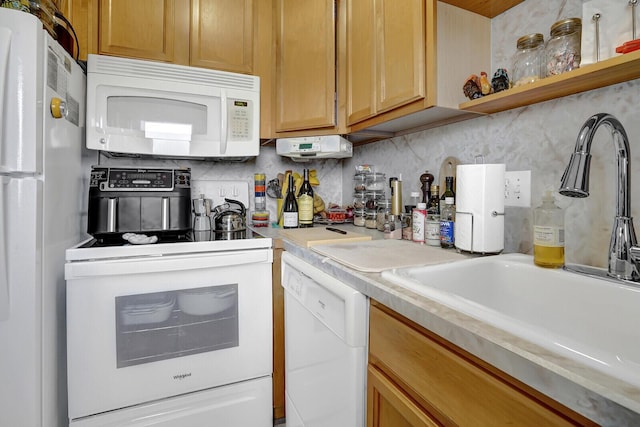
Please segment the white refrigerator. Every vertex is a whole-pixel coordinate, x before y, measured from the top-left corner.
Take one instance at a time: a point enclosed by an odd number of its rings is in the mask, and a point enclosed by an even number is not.
[[[65,283],[64,279],[65,249],[84,239],[83,225],[85,174],[82,165],[86,82],[82,70],[57,42],[52,39],[34,15],[0,7],[0,326],[0,425],[33,427],[67,425],[65,313]]]

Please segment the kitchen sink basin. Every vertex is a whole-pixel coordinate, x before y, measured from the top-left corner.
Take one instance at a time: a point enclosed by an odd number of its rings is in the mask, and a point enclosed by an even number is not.
[[[381,272],[384,279],[536,344],[640,387],[640,288],[624,284],[577,274],[560,269],[545,269],[534,265],[532,256],[521,254],[505,254],[471,259],[444,264],[388,270]]]

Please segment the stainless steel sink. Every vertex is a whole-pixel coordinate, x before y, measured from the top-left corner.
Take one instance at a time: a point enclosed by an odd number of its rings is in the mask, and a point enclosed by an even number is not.
[[[535,266],[531,256],[520,254],[505,254],[453,262],[446,264],[388,270],[381,273],[383,278],[433,300],[542,346],[640,387],[640,288],[596,278],[583,276],[560,269],[546,269]]]

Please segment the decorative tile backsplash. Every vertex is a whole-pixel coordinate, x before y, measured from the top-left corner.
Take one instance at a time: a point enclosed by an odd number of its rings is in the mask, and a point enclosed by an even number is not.
[[[252,186],[254,172],[265,172],[268,180],[287,169],[301,171],[305,167],[317,169],[321,185],[314,190],[328,202],[351,203],[353,192],[352,179],[355,165],[372,164],[388,177],[403,174],[403,200],[409,200],[409,193],[420,189],[419,176],[427,169],[437,177],[441,164],[447,156],[455,156],[463,163],[473,163],[476,155],[483,155],[485,163],[505,163],[507,171],[530,170],[532,174],[532,207],[539,205],[544,189],[554,189],[558,205],[566,208],[566,262],[605,266],[616,201],[615,182],[616,169],[614,145],[608,128],[603,127],[598,131],[592,147],[591,196],[585,199],[571,199],[558,195],[557,191],[562,173],[573,150],[579,129],[588,117],[599,112],[609,112],[621,121],[629,135],[631,148],[631,178],[640,175],[640,81],[634,81],[513,110],[386,140],[354,148],[354,158],[345,160],[327,160],[299,163],[277,156],[273,146],[262,147],[260,156],[245,163],[190,162],[186,161],[158,161],[151,164],[192,167],[194,179],[220,179],[245,180]],[[562,18],[582,16],[582,0],[551,0],[546,2],[526,1],[492,20],[493,53],[491,74],[498,67],[511,68],[511,57],[515,51],[517,37],[539,31],[547,40],[551,24]],[[505,252],[530,252],[532,248],[532,209],[507,207],[505,215]],[[640,213],[640,187],[631,185],[631,213]],[[267,199],[267,206],[273,219],[275,215],[275,199]],[[122,164],[123,160],[101,159],[103,164],[115,163]],[[150,161],[126,161],[127,164],[149,165]]]

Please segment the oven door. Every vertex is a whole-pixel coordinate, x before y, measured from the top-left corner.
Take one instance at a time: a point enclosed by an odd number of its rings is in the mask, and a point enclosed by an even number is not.
[[[194,391],[271,375],[272,367],[271,249],[148,257],[67,263],[65,272],[67,281],[67,306],[69,417],[73,419]]]

